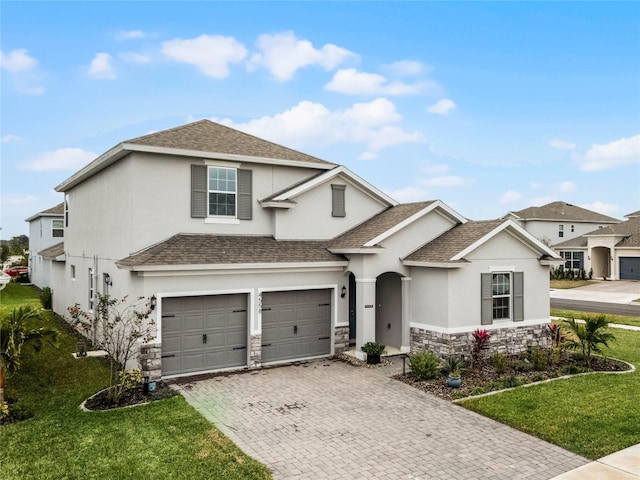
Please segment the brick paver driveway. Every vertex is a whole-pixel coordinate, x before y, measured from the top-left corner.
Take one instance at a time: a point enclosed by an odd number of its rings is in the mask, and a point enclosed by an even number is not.
[[[583,458],[389,378],[397,366],[374,369],[355,367],[337,360],[325,360],[183,383],[176,386],[190,403],[248,454],[267,465],[275,479],[456,479],[548,479],[589,462]]]

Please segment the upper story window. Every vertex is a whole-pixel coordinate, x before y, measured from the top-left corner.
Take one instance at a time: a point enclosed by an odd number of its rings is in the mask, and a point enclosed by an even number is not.
[[[40,219],[39,224],[40,239],[41,237],[42,239],[43,233],[43,223],[42,219]]]
[[[560,224],[562,225],[559,225],[558,236],[559,238],[563,238],[564,236],[564,225]]]
[[[345,198],[346,185],[339,185],[331,184],[332,192],[332,217],[346,217]]]
[[[571,227],[571,232],[573,233],[575,229],[575,227],[576,226],[572,225],[571,225],[570,229]]]
[[[63,220],[52,220],[52,237],[63,237],[64,235],[63,224]]]
[[[215,167],[208,167],[208,215],[213,216],[227,216],[236,217],[236,197],[237,175],[236,169]]]

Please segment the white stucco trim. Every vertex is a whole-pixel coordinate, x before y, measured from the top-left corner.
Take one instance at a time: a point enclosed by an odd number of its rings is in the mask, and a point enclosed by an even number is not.
[[[259,201],[260,204],[262,208],[274,208],[289,209],[294,208],[297,204],[296,202],[288,201],[274,201],[270,200],[272,201]]]
[[[516,266],[489,266],[489,271],[490,273],[497,272],[514,272],[518,269],[517,268]]]
[[[356,278],[355,281],[357,283],[376,283],[378,279],[374,278]]]
[[[424,330],[447,334],[453,334],[471,332],[475,331],[477,329],[485,329],[489,331],[494,330],[500,330],[506,328],[513,328],[525,326],[532,326],[550,323],[551,319],[549,316],[544,318],[520,321],[515,322],[511,321],[502,321],[487,325],[479,325],[456,327],[450,328],[415,322],[410,323],[410,328],[418,328]]]
[[[207,159],[203,159],[203,161],[206,166],[210,166],[217,167],[217,166],[225,168],[233,168],[237,169],[241,167],[241,163],[235,162],[224,161],[216,159],[215,160]]]
[[[470,265],[470,262],[456,262],[458,263],[450,262],[433,262],[413,261],[403,260],[402,263],[404,266],[415,267],[443,268],[449,269],[460,268]]]
[[[296,187],[286,191],[273,198],[274,201],[283,201],[299,195],[331,179],[338,175],[343,175],[355,185],[370,195],[372,194],[384,203],[394,206],[399,203],[354,173],[349,170],[344,166],[338,166],[330,170],[301,184]]]
[[[240,224],[240,220],[234,217],[230,218],[220,217],[207,217],[204,219],[204,223],[209,224]]]
[[[365,247],[371,247],[383,241],[406,227],[429,213],[437,209],[441,209],[450,217],[461,223],[466,223],[468,220],[450,207],[439,200],[436,200],[418,212],[379,235],[375,237],[363,245]]]
[[[380,247],[375,247],[363,248],[359,247],[357,248],[331,248],[327,249],[332,253],[339,254],[375,254],[384,252],[386,248]]]
[[[340,261],[338,262],[309,262],[287,263],[276,264],[272,263],[228,264],[162,265],[124,266],[116,264],[120,269],[138,272],[143,275],[155,274],[176,275],[213,274],[220,273],[225,274],[232,270],[235,273],[249,273],[259,271],[262,273],[281,273],[284,271],[298,271],[303,268],[306,271],[342,271],[344,267],[348,266],[348,261]]]
[[[500,233],[508,229],[508,233],[512,234],[512,236],[533,249],[543,253],[555,259],[560,259],[559,255],[553,250],[545,245],[510,218],[487,234],[451,258],[451,260],[458,260],[462,259],[476,249]]]
[[[557,266],[564,265],[566,261],[567,260],[561,259],[539,259],[539,264],[543,266]]]

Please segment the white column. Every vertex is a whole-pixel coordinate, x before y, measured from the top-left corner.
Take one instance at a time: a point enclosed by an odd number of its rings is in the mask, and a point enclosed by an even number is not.
[[[362,360],[366,360],[366,354],[360,350],[363,344],[375,341],[375,307],[376,279],[360,279],[356,278],[356,297],[357,301],[356,310],[356,357]]]
[[[411,309],[411,277],[401,277],[401,288],[402,308],[401,331],[401,344],[400,349],[402,353],[406,353],[410,352],[410,331]]]

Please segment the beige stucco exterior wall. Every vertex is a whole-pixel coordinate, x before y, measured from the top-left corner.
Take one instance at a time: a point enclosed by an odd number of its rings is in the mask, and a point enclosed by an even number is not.
[[[519,221],[521,226],[534,236],[548,245],[553,245],[571,239],[578,237],[595,230],[602,226],[611,225],[608,223],[565,221],[567,222],[556,221],[528,220],[530,221]],[[564,225],[564,233],[563,237],[559,237],[559,225]],[[570,231],[573,225],[574,231]]]

